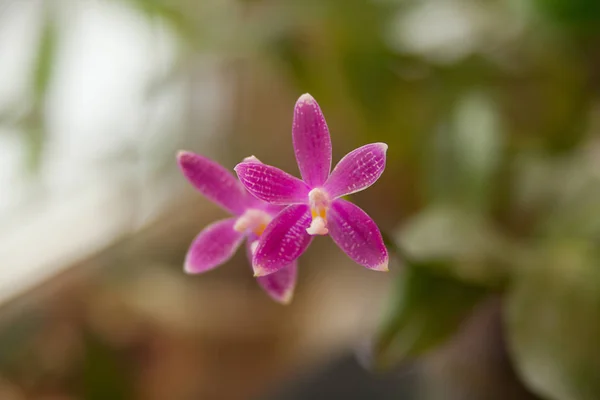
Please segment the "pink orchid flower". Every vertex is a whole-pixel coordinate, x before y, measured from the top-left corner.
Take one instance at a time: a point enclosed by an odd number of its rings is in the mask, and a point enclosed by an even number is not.
[[[385,169],[387,145],[383,143],[368,144],[353,151],[343,157],[331,173],[332,153],[331,139],[325,119],[318,104],[312,96],[304,94],[298,100],[295,106],[292,133],[296,159],[303,181],[277,168],[249,159],[239,164],[234,168],[242,184],[252,195],[271,204],[287,206],[268,226],[260,239],[252,260],[255,276],[269,276],[297,259],[307,248],[315,235],[330,235],[334,241],[352,260],[369,269],[381,271],[388,271],[388,253],[377,225],[363,210],[341,197],[361,191],[375,183]]]
[[[229,260],[237,250],[243,241],[247,238],[247,255],[251,262],[253,249],[257,246],[259,238],[273,218],[282,208],[265,203],[250,195],[229,171],[215,162],[194,153],[182,151],[178,155],[178,164],[184,175],[194,187],[208,199],[233,215],[233,217],[218,221],[208,226],[195,237],[187,253],[185,261],[185,272],[192,274],[201,273],[214,269]],[[258,284],[275,300],[286,305],[291,301],[296,281],[297,265],[294,260],[273,274],[258,278]],[[256,158],[252,158],[252,162],[259,163]]]

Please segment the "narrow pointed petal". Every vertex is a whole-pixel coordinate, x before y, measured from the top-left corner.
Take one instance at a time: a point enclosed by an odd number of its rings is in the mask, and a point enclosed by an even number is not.
[[[205,157],[186,151],[181,151],[177,157],[180,168],[184,175],[196,189],[197,189],[207,198],[228,211],[236,215],[242,214],[249,203],[253,200],[246,192],[232,173],[217,163]]]
[[[255,276],[263,276],[271,274],[290,264],[298,258],[306,249],[313,239],[306,231],[310,224],[311,220],[311,214],[308,206],[303,204],[289,206],[279,213],[267,227],[261,236],[257,247],[253,257],[253,265]]]
[[[323,114],[318,104],[313,97],[308,94],[304,94],[298,100],[295,106],[292,130],[293,142],[297,162],[303,179],[309,186],[314,187],[322,186],[327,179],[331,169],[332,149],[330,134]]]
[[[384,143],[373,143],[361,147],[349,153],[341,159],[334,169],[331,175],[324,186],[325,189],[332,198],[336,198],[361,191],[374,184],[384,171],[386,162],[386,153],[388,146]]]
[[[297,277],[297,261],[295,261],[290,264],[271,274],[257,278],[258,283],[271,298],[280,303],[285,305],[290,304],[293,298]]]
[[[305,183],[299,179],[275,167],[256,162],[242,162],[234,168],[242,185],[253,195],[260,199],[272,204],[286,205],[291,204],[306,203],[308,200],[309,189]]]
[[[231,258],[238,248],[244,238],[244,234],[236,231],[233,228],[237,218],[231,218],[215,222],[207,227],[199,233],[192,243],[187,253],[184,267],[186,272],[192,274],[205,272],[215,268],[222,264]]]
[[[388,253],[383,241],[382,236],[376,224],[364,211],[357,206],[347,201],[340,199],[336,199],[332,204],[328,214],[328,224],[329,234],[337,245],[352,259],[359,264],[369,269],[384,271],[388,271]]]
[[[297,260],[275,272],[267,276],[258,277],[257,281],[266,293],[274,300],[285,305],[291,303],[293,297],[297,276]],[[247,255],[251,266],[253,250],[254,252],[258,244],[258,237],[255,235],[249,235],[246,246]]]

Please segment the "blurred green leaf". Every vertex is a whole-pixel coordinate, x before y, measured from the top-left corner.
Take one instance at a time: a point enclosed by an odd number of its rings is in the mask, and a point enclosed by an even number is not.
[[[45,101],[47,92],[50,84],[55,63],[56,50],[58,38],[57,33],[56,22],[51,9],[47,6],[43,27],[40,32],[39,42],[34,65],[32,81],[33,100],[31,109],[27,115],[23,118],[23,127],[28,148],[27,164],[30,170],[37,171],[41,162],[44,145],[45,123]]]
[[[464,190],[472,195],[472,206],[482,206],[488,203],[494,176],[501,161],[503,146],[498,111],[490,98],[481,93],[470,93],[460,99],[454,116],[455,142],[457,157],[465,183]]]
[[[541,14],[549,19],[553,22],[563,26],[578,33],[592,33],[600,30],[600,2],[593,0],[534,0],[534,4]]]
[[[453,204],[467,208],[472,212],[484,212],[490,208],[494,177],[500,165],[503,152],[502,133],[500,127],[498,112],[490,97],[478,92],[471,92],[461,97],[453,111],[439,127],[432,139],[430,155],[427,161],[426,178],[429,183],[429,196],[432,201]]]
[[[152,18],[157,17],[165,21],[183,38],[190,39],[194,39],[194,23],[192,18],[190,18],[190,14],[186,14],[182,3],[177,4],[177,2],[160,0],[118,0],[128,2],[133,6],[144,13],[148,17]]]
[[[42,101],[48,88],[53,70],[57,44],[57,34],[56,23],[52,14],[47,13],[41,34],[35,62],[33,82],[34,96],[36,101]]]
[[[343,7],[330,7],[330,13],[332,32],[335,48],[340,51],[341,68],[345,77],[350,94],[357,99],[368,121],[377,122],[386,111],[392,95],[396,87],[398,79],[392,68],[395,56],[384,40],[381,25],[385,25],[391,17],[391,7],[368,0],[346,0]]]
[[[530,387],[541,395],[553,400],[598,400],[600,396],[600,253],[587,242],[562,241],[547,244],[543,249],[541,258],[527,268],[520,269],[506,297],[506,316],[508,344],[520,375]]]
[[[435,206],[425,210],[407,222],[399,234],[399,241],[409,254],[416,260],[436,269],[457,279],[479,285],[494,287],[501,287],[507,280],[513,266],[519,264],[522,256],[515,246],[496,231],[482,216],[457,208],[445,206]]]
[[[406,262],[402,273],[396,278],[397,282],[390,304],[390,308],[376,336],[373,348],[372,361],[376,367],[385,368],[396,362],[419,356],[441,344],[454,334],[460,324],[482,297],[488,292],[484,289],[464,283],[434,271],[438,268],[430,265],[410,262]]]
[[[538,236],[559,238],[564,237],[585,239],[596,241],[600,240],[600,180],[598,158],[600,154],[600,144],[593,141],[585,143],[580,148],[566,155],[549,157],[542,155],[529,155],[521,157],[516,164],[517,177],[514,187],[515,206],[519,207],[522,213],[535,216],[536,223],[534,233]]]
[[[44,327],[44,323],[47,323],[46,316],[41,313],[40,310],[34,309],[26,312],[22,312],[11,319],[9,323],[3,323],[0,330],[0,367],[4,374],[8,374],[16,365],[24,361],[30,361],[23,356],[27,348],[35,337]]]
[[[131,377],[127,375],[128,368],[124,363],[124,359],[117,354],[116,350],[104,343],[100,338],[90,331],[85,331],[84,338],[85,354],[81,371],[82,398],[88,400],[126,400],[131,399],[133,394]]]

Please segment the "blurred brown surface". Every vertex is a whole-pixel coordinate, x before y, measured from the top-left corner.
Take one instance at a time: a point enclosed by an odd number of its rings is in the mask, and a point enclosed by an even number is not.
[[[294,301],[290,306],[282,306],[272,302],[254,282],[244,257],[240,255],[221,269],[199,277],[184,275],[181,265],[189,241],[214,213],[209,206],[199,207],[197,198],[177,207],[155,224],[81,264],[36,290],[35,298],[17,299],[5,307],[4,325],[18,330],[19,320],[42,319],[15,339],[13,359],[18,363],[6,372],[8,381],[23,389],[30,396],[42,396],[68,386],[76,396],[81,381],[82,363],[97,363],[90,340],[101,344],[127,376],[133,378],[135,397],[142,399],[242,399],[255,398],[304,366],[323,363],[364,337],[373,327],[389,281],[386,276],[358,268],[337,251],[329,252],[334,243],[316,243],[301,264],[300,279]],[[306,259],[320,261],[311,265]]]

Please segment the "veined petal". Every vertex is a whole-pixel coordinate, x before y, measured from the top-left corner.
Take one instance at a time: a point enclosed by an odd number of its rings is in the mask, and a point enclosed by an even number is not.
[[[260,238],[258,246],[254,253],[252,265],[256,276],[263,276],[271,274],[290,264],[300,256],[306,249],[313,239],[306,231],[310,224],[311,220],[311,216],[309,206],[304,204],[292,205],[286,208],[273,219]]]
[[[262,202],[262,209],[266,212],[272,216],[275,216],[285,208],[285,206],[281,205],[271,204],[264,202]]]
[[[207,198],[228,211],[236,215],[242,214],[248,204],[253,200],[246,192],[232,173],[217,163],[205,157],[186,151],[180,151],[177,157],[180,168],[184,175],[196,189],[197,189]]]
[[[192,243],[186,256],[184,268],[186,272],[192,274],[205,272],[219,266],[231,258],[241,243],[244,238],[244,234],[236,231],[233,228],[237,218],[230,218],[215,222],[207,227],[199,233]]]
[[[325,119],[319,106],[315,99],[310,94],[304,94],[298,100],[295,106],[292,130],[293,142],[295,154],[300,171],[304,181],[311,187],[317,187],[323,185],[327,178],[331,169],[332,149],[330,134]]]
[[[347,201],[340,199],[336,199],[331,206],[328,215],[328,224],[329,234],[337,245],[352,259],[359,264],[367,268],[380,271],[388,271],[388,253],[383,241],[382,236],[375,222],[361,209],[357,206]]]
[[[256,162],[242,162],[234,168],[240,181],[247,190],[253,195],[260,199],[273,204],[285,205],[303,203],[307,203],[309,189],[305,183],[299,179],[275,167]]]
[[[293,297],[297,275],[297,262],[295,261],[290,264],[271,274],[257,278],[257,282],[270,297],[281,304],[289,304]],[[254,243],[258,244],[258,238],[254,235],[253,235],[247,239],[247,254],[251,264],[252,262],[252,249],[255,245]]]
[[[374,184],[384,171],[386,162],[386,153],[388,146],[384,143],[372,143],[356,149],[344,156],[336,166],[324,186],[331,198],[335,198],[361,191]]]
[[[297,261],[293,261],[292,263],[271,274],[265,276],[257,277],[257,280],[259,284],[263,289],[271,298],[280,303],[285,305],[290,304],[293,298],[297,277]]]

